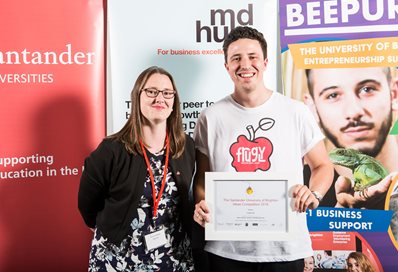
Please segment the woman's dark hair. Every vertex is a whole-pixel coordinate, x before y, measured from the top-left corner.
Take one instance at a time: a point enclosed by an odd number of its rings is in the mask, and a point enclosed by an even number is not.
[[[112,135],[108,136],[109,139],[113,139],[121,141],[124,144],[127,151],[133,154],[142,154],[142,152],[139,141],[143,139],[142,128],[143,118],[140,107],[140,96],[143,88],[150,77],[154,74],[160,74],[165,75],[169,78],[176,93],[174,99],[173,109],[167,120],[167,130],[170,143],[170,153],[174,159],[181,156],[184,150],[185,142],[185,135],[182,124],[182,120],[180,108],[180,102],[178,92],[173,78],[169,72],[162,68],[156,66],[152,66],[143,71],[138,77],[131,92],[131,113],[129,118],[123,128],[118,132]]]

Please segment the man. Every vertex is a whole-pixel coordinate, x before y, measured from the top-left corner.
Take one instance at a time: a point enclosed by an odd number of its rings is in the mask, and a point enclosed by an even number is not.
[[[313,255],[310,239],[306,223],[305,210],[318,207],[320,198],[329,188],[332,181],[333,167],[328,159],[321,132],[309,110],[300,102],[292,100],[266,88],[263,79],[263,74],[267,67],[267,44],[262,34],[251,27],[236,27],[226,38],[223,45],[225,60],[225,67],[234,84],[234,92],[203,111],[198,120],[194,133],[195,144],[197,149],[197,171],[194,183],[195,207],[194,220],[203,227],[209,221],[211,212],[205,201],[204,175],[208,171],[228,172],[245,171],[263,171],[266,178],[266,173],[292,171],[299,177],[292,189],[293,193],[295,214],[298,230],[293,241],[207,241],[205,249],[209,254],[209,261],[212,271],[242,272],[247,271],[303,271],[305,258]],[[304,186],[302,177],[303,157],[309,164],[312,171],[310,187]],[[244,156],[240,153],[243,149],[250,153]]]
[[[398,146],[396,137],[389,134],[392,124],[393,116],[392,112],[397,110],[398,92],[397,87],[398,79],[391,79],[391,72],[389,68],[376,67],[372,68],[356,68],[314,69],[306,71],[309,93],[304,96],[305,102],[311,109],[324,133],[335,147],[356,149],[379,160],[389,172],[398,171]],[[343,167],[335,167],[339,176],[334,186],[337,203],[321,203],[327,206],[348,207],[362,207],[378,209],[384,209],[384,202],[387,191],[391,183],[393,174],[389,175],[379,183],[368,188],[366,194],[353,191],[351,181],[348,177],[352,176],[351,171]]]
[[[330,250],[324,250],[324,257],[321,262],[320,265],[321,268],[329,269],[333,269],[334,268],[334,264],[335,262],[332,255],[332,251]]]

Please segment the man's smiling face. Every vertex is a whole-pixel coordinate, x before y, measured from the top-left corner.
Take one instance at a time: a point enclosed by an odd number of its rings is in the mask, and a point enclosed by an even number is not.
[[[264,59],[264,55],[260,43],[256,40],[243,38],[245,39],[240,39],[230,44],[227,51],[227,62],[225,66],[235,86],[235,90],[246,90],[248,91],[253,90],[263,82],[263,74],[266,69],[267,63],[267,59]]]

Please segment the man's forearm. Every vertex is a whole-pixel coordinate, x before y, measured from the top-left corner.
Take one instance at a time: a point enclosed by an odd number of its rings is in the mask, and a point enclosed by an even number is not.
[[[310,190],[318,192],[324,196],[327,192],[331,186],[333,182],[333,175],[334,173],[333,166],[329,164],[321,164],[311,170],[311,176],[310,180],[309,185]]]

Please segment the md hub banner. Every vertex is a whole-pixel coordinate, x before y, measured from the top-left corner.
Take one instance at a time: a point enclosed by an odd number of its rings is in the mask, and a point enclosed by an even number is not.
[[[108,1],[109,11],[109,74],[108,78],[109,86],[109,101],[107,105],[108,133],[118,131],[126,121],[131,110],[130,105],[130,93],[137,76],[146,68],[153,65],[162,67],[169,71],[173,76],[180,94],[183,123],[186,133],[192,134],[201,110],[209,106],[218,100],[233,92],[233,85],[224,66],[224,57],[222,49],[222,44],[229,31],[238,25],[254,27],[263,33],[268,43],[268,64],[264,79],[268,88],[278,91],[277,76],[278,59],[277,18],[277,1],[269,0],[233,1],[229,0],[213,1],[209,0],[201,1],[184,1],[180,0],[160,1],[151,0],[138,2],[126,0],[120,1]]]

